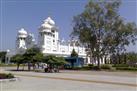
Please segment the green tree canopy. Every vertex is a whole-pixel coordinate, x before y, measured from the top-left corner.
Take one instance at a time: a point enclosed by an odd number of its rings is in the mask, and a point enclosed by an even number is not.
[[[11,62],[18,64],[17,65],[17,70],[19,70],[19,68],[20,64],[24,63],[24,59],[23,55],[19,54],[17,54],[12,57],[11,58]]]
[[[134,63],[137,63],[137,53],[131,52],[129,53],[127,53],[127,57],[128,61],[130,61]]]
[[[37,54],[33,56],[33,60],[36,62],[42,62],[44,59],[44,55],[43,54],[39,52],[38,54],[37,52]]]
[[[67,63],[63,57],[57,57],[53,55],[48,55],[50,56],[45,56],[45,58],[43,62],[48,63],[46,64],[57,65],[62,65]]]
[[[41,62],[43,58],[43,54],[41,53],[39,48],[37,47],[33,47],[31,48],[26,50],[26,51],[23,55],[24,59],[24,61],[25,59],[28,64],[28,70],[30,70],[30,65],[32,62],[33,66],[33,70],[35,67],[35,63],[37,62]]]
[[[0,53],[0,61],[4,62],[5,61],[6,53],[8,52],[2,51]]]
[[[73,31],[71,35],[74,37],[79,39],[81,43],[82,43],[87,47],[89,52],[87,53],[90,53],[91,57],[94,57],[98,62],[98,68],[100,65],[100,59],[104,56],[106,56],[112,54],[116,54],[120,52],[121,51],[125,50],[125,46],[130,44],[131,42],[133,43],[136,39],[137,32],[137,28],[135,23],[126,23],[121,16],[120,16],[118,11],[121,4],[121,1],[119,0],[112,0],[108,2],[109,1],[101,0],[90,0],[88,4],[85,6],[85,10],[80,14],[74,17],[73,22]]]

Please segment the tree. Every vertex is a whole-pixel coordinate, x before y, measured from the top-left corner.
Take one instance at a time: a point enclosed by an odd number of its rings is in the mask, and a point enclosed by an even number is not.
[[[126,54],[128,62],[130,66],[137,66],[137,53],[131,52]]]
[[[71,53],[71,57],[78,57],[78,54],[75,50],[74,48]]]
[[[127,23],[125,24],[122,20],[121,24],[118,23],[117,26],[120,25],[122,25],[119,27],[120,28],[116,30],[111,33],[114,34],[106,37],[108,38],[104,39],[104,42],[106,42],[106,46],[109,47],[105,50],[108,50],[110,54],[111,54],[118,60],[114,60],[115,65],[116,63],[120,63],[121,58],[120,57],[121,54],[125,53],[126,49],[124,48],[127,46],[131,43],[135,44],[136,39],[137,31],[136,25],[133,23]]]
[[[11,58],[11,62],[18,64],[17,65],[17,70],[19,70],[19,68],[20,64],[24,63],[24,59],[22,55],[18,54],[17,54],[12,57]]]
[[[37,63],[39,69],[39,62],[42,62],[44,59],[44,55],[40,52],[38,53],[37,54],[33,56],[33,62],[36,63]]]
[[[56,62],[57,60],[56,65],[59,66],[69,63],[66,61],[65,61],[64,57],[56,57]]]
[[[40,49],[36,47],[34,47],[26,50],[26,51],[23,56],[24,56],[24,60],[27,60],[27,63],[28,63],[28,70],[31,70],[31,64],[33,65],[33,69],[35,69],[35,64],[36,64],[36,62],[41,61],[41,58],[40,57],[43,55],[41,54]],[[39,59],[40,58],[40,59]]]
[[[73,22],[73,31],[71,35],[74,37],[79,39],[81,43],[82,43],[88,48],[88,52],[91,58],[92,57],[98,61],[98,67],[100,67],[100,60],[105,56],[111,55],[115,55],[119,53],[123,50],[125,49],[125,45],[127,45],[132,42],[135,41],[135,37],[137,34],[137,29],[135,24],[133,23],[125,23],[122,17],[119,16],[118,10],[121,4],[121,1],[119,0],[115,0],[107,2],[108,1],[102,0],[104,1],[96,0],[97,1],[91,0],[86,6],[84,11],[80,14],[74,17]]]
[[[56,68],[56,71],[57,69],[59,73],[59,66],[66,64],[67,64],[67,63],[63,57],[57,57],[53,55],[49,55],[44,57],[46,58],[43,60],[43,62],[48,64],[48,68],[49,70],[47,71],[52,72],[54,71],[52,70]]]
[[[2,51],[0,53],[0,62],[4,62],[5,61],[6,53],[8,52]]]
[[[71,53],[71,57],[76,57],[77,59],[78,55],[78,54],[75,50],[74,48]],[[73,69],[74,67],[74,60],[71,60],[71,63]]]

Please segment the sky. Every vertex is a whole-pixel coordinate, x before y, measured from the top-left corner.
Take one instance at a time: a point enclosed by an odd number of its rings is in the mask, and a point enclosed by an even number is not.
[[[59,35],[61,39],[63,39],[67,40],[71,38],[69,36],[72,31],[72,23],[73,17],[79,14],[84,10],[84,6],[88,3],[88,0],[0,0],[0,50],[15,49],[15,42],[18,30],[21,28],[23,28],[30,33],[32,33],[36,36],[35,37],[37,41],[38,31],[38,29],[41,24],[42,24],[44,19],[45,19],[49,16],[54,20],[56,24],[59,28]],[[137,25],[137,1],[135,0],[123,0],[122,4],[119,11],[120,15],[124,18],[126,22],[135,22]],[[128,51],[135,51],[135,48],[137,51],[137,47],[132,45],[126,49],[130,50]]]

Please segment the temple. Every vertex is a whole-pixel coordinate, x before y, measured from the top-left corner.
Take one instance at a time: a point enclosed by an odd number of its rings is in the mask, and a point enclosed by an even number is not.
[[[65,57],[70,56],[71,53],[74,48],[75,50],[79,55],[81,57],[85,57],[86,55],[84,46],[83,46],[77,43],[79,42],[75,40],[68,41],[62,40],[59,39],[59,30],[57,26],[56,26],[54,21],[49,17],[45,20],[44,21],[42,25],[41,25],[39,29],[38,42],[38,46],[41,48],[42,52],[42,53],[47,54],[51,54],[59,56],[61,56]]]
[[[29,33],[23,28],[20,29],[17,34],[16,41],[16,50],[15,54],[21,54],[25,53],[25,50],[30,48],[34,46],[36,46],[40,48],[41,52],[45,55],[50,55],[61,56],[67,58],[69,58],[73,49],[75,49],[75,50],[78,54],[79,58],[82,58],[84,62],[82,63],[87,64],[91,64],[89,63],[97,64],[97,62],[96,60],[92,61],[90,61],[90,59],[86,54],[86,49],[79,41],[75,40],[67,40],[69,41],[61,40],[59,37],[59,29],[53,20],[49,17],[46,19],[45,19],[38,29],[38,40],[37,45],[33,34]],[[7,61],[5,62],[9,63],[11,55],[10,53],[11,53],[9,49],[7,52],[7,56],[6,56]],[[99,62],[103,64],[104,64],[104,61]]]

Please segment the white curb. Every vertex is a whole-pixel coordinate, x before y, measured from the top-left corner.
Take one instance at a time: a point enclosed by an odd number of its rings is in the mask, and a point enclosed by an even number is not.
[[[12,78],[10,79],[0,79],[0,82],[6,82],[17,81],[19,79],[17,78]]]

